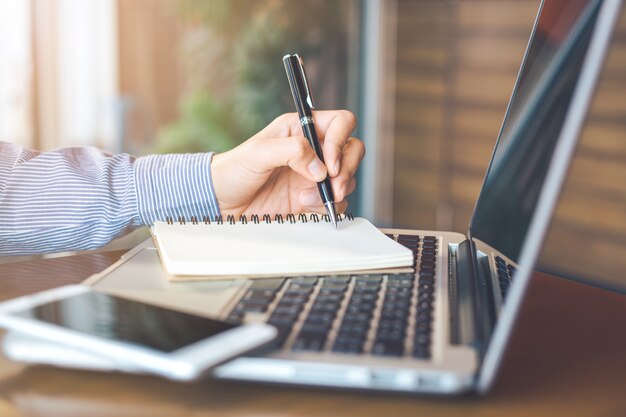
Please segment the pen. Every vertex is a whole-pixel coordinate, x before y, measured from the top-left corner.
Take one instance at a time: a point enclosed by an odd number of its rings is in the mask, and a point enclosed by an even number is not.
[[[283,57],[283,61],[289,82],[290,88],[300,120],[304,135],[308,140],[320,160],[324,163],[323,153],[316,133],[312,111],[314,108],[313,100],[302,61],[298,54],[288,54]],[[328,174],[326,178],[317,184],[318,190],[331,222],[334,228],[337,229],[337,222],[334,198]]]

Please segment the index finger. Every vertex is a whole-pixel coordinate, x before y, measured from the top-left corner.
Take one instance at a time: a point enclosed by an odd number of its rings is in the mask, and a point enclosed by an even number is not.
[[[330,176],[334,177],[339,173],[342,152],[356,126],[356,118],[353,113],[347,110],[334,110],[332,111],[318,111],[314,112],[314,118],[318,134],[323,140],[323,144],[322,148],[324,156],[325,163],[329,171]]]

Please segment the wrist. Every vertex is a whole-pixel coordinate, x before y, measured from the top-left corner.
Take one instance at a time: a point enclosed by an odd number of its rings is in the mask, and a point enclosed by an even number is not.
[[[232,160],[232,150],[222,153],[213,155],[210,166],[212,183],[216,204],[219,208],[219,210],[223,216],[232,215],[238,216],[244,212],[245,208],[240,203],[242,196],[242,189],[241,184],[236,184],[235,181],[238,177],[236,172],[233,172],[233,166],[237,163]]]

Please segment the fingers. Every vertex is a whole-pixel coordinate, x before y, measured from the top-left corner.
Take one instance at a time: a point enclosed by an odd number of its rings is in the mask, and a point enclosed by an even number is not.
[[[299,197],[299,202],[302,206],[314,211],[320,210],[324,211],[325,209],[322,203],[320,195],[317,187],[309,187],[300,192]],[[334,191],[336,205],[341,203],[342,205],[346,200],[344,199],[356,189],[356,180],[352,178],[347,182],[340,195],[338,192]]]
[[[341,169],[338,175],[331,179],[331,182],[336,200],[341,201],[354,190],[349,188],[351,187],[354,181],[354,177],[361,161],[365,155],[365,148],[363,143],[359,140],[355,138],[350,138],[345,147],[341,156],[342,160],[341,165]]]
[[[317,132],[323,141],[322,149],[327,167],[331,178],[339,174],[341,163],[341,157],[342,151],[349,139],[356,126],[356,117],[350,111],[344,110],[330,110],[328,111],[314,111],[314,118]],[[262,132],[265,137],[280,137],[301,135],[302,129],[297,113],[288,113],[282,115],[277,118]]]
[[[307,179],[316,182],[323,180],[327,174],[327,169],[317,156],[305,137],[301,136],[291,136],[293,137],[267,139],[263,138],[258,140],[249,141],[244,149],[245,154],[243,155],[242,162],[250,165],[250,168],[257,173],[268,173],[279,167],[288,166],[295,171]]]
[[[308,211],[322,214],[326,214],[326,209],[322,202],[318,191],[316,187],[312,187],[304,190],[300,193],[300,197],[299,201],[302,206]],[[341,201],[335,201],[335,208],[338,213],[344,213],[348,206],[348,202],[345,200]]]
[[[343,184],[335,194],[340,197],[336,197],[337,200],[340,201],[344,200],[346,198],[355,190],[356,186],[356,181],[353,177],[351,179],[346,182],[348,183]]]
[[[350,137],[356,126],[356,118],[353,113],[346,110],[339,110],[337,111],[323,111],[315,112],[314,116],[318,132],[323,139],[323,149],[324,157],[330,176],[334,177],[338,175],[341,169],[342,160],[341,155]]]
[[[353,192],[356,186],[356,181],[354,177],[359,165],[365,154],[365,148],[362,142],[355,138],[350,138],[347,143],[343,151],[341,169],[339,175],[331,179],[331,183],[336,203],[345,201],[346,197]],[[316,187],[311,187],[302,191],[299,196],[299,201],[301,205],[310,209],[323,207],[319,193]]]

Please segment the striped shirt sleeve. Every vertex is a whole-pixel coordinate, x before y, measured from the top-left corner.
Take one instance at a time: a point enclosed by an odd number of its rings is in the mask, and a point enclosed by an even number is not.
[[[38,152],[0,141],[0,256],[92,249],[102,246],[112,239],[137,226],[147,225],[170,216],[174,218],[209,215],[213,217],[220,213],[211,181],[210,168],[212,153],[155,155],[138,158],[125,154],[109,154],[92,147],[67,148],[45,152]]]

